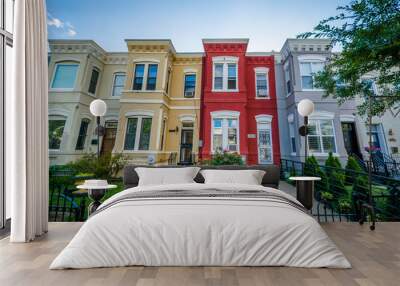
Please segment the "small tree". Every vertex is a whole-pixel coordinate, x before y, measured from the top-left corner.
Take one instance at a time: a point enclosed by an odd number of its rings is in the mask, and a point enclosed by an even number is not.
[[[343,170],[339,160],[337,157],[333,156],[332,152],[330,152],[328,158],[326,159],[325,166],[326,171],[325,171],[328,178],[329,188],[330,192],[333,194],[335,202],[336,201],[338,201],[345,193],[345,184],[344,186],[345,178],[344,172]]]
[[[325,173],[321,168],[317,160],[314,156],[311,156],[306,159],[304,169],[304,175],[309,176],[314,176],[319,177],[322,179],[320,181],[316,181],[315,184],[315,198],[320,199],[322,194],[329,192],[328,181],[327,177]]]
[[[91,175],[99,179],[111,179],[115,177],[122,169],[126,164],[126,158],[121,154],[112,155],[111,153],[107,153],[97,158],[97,154],[85,154],[84,156],[77,160],[68,164],[67,166],[75,171],[75,175],[83,174],[87,175]]]
[[[211,159],[203,162],[203,164],[214,165],[212,166],[225,165],[244,165],[244,162],[242,158],[238,153],[224,152],[219,152],[215,154],[214,154]]]
[[[341,53],[334,54],[326,66],[323,72],[317,74],[315,78],[317,86],[326,90],[326,96],[332,95],[341,104],[347,100],[353,99],[359,95],[371,96],[374,92],[371,86],[371,81],[362,81],[363,77],[367,74],[374,75],[373,79],[380,88],[380,94],[386,96],[374,100],[371,112],[375,116],[382,114],[389,108],[395,108],[400,100],[400,52],[400,43],[399,39],[400,29],[400,0],[352,0],[348,5],[337,8],[338,14],[323,20],[315,27],[313,32],[307,32],[298,36],[302,38],[327,38],[332,40],[332,45],[339,44],[342,48]],[[360,114],[366,114],[368,109],[368,100],[358,106]],[[338,86],[337,82],[346,83]]]
[[[348,159],[347,163],[345,167],[345,184],[348,185],[353,185],[355,182],[358,175],[363,172],[363,170],[357,161],[353,156],[349,156]]]

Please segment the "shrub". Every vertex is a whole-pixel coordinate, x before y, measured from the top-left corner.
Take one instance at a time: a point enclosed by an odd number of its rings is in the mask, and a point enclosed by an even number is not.
[[[363,170],[357,161],[353,156],[349,156],[348,159],[347,163],[345,167],[345,184],[348,185],[353,185],[358,175],[363,172]]]
[[[304,175],[309,176],[314,176],[319,177],[322,179],[320,181],[316,181],[315,184],[315,195],[318,200],[322,196],[322,192],[326,192],[329,190],[327,177],[324,171],[320,167],[318,162],[314,156],[309,156],[306,160],[304,168]]]
[[[221,152],[214,154],[210,160],[203,161],[203,164],[214,165],[212,166],[225,165],[244,165],[244,162],[242,158],[239,154],[235,153],[225,152]]]
[[[328,157],[325,163],[326,170],[326,174],[328,178],[329,190],[333,195],[334,196],[334,200],[337,201],[346,193],[345,186],[345,175],[339,160],[338,158],[333,156],[332,152],[330,152]]]
[[[111,179],[115,177],[122,169],[126,164],[126,158],[121,154],[112,155],[111,153],[106,153],[108,154],[101,155],[98,159],[96,154],[87,154],[75,161],[66,165],[74,171],[75,175],[81,174],[85,174],[87,176],[91,175],[98,179]]]

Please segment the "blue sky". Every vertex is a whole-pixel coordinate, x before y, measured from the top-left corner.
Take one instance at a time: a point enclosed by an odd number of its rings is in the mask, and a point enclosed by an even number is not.
[[[178,52],[186,52],[203,51],[201,38],[233,38],[242,37],[250,39],[248,51],[263,51],[280,50],[286,38],[292,38],[302,32],[311,30],[321,19],[335,15],[337,6],[347,4],[350,0],[230,0],[144,0],[140,1],[134,0],[47,0],[49,38],[56,39],[93,39],[108,51],[126,51],[125,38],[170,38]]]

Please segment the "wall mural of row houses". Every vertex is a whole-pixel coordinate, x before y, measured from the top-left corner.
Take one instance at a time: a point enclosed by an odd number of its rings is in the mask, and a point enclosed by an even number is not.
[[[156,164],[191,164],[210,157],[216,152],[238,152],[248,164],[279,164],[280,158],[304,161],[304,138],[299,136],[297,131],[303,120],[295,110],[300,99],[309,98],[315,102],[315,111],[310,117],[309,151],[321,161],[325,160],[330,151],[344,161],[350,153],[360,158],[367,156],[368,135],[365,119],[357,115],[358,98],[339,106],[336,99],[323,97],[324,91],[317,88],[313,79],[314,73],[319,72],[332,55],[330,41],[325,39],[287,39],[280,52],[247,53],[248,39],[203,39],[204,53],[178,53],[169,39],[126,39],[127,52],[107,52],[92,40],[49,40],[49,156],[51,165],[61,165],[78,158],[84,154],[96,152],[99,143],[101,152],[124,153],[132,163],[145,164],[152,162]],[[400,125],[395,124],[399,110],[390,110],[381,117],[373,117],[373,144],[385,156],[395,158],[399,155]],[[95,118],[89,113],[89,105],[96,97],[104,100],[108,107],[107,114],[101,119],[106,132],[97,143]],[[371,86],[379,94],[379,89],[372,82]]]

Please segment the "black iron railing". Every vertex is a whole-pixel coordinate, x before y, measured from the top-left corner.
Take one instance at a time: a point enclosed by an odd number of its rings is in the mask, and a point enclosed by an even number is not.
[[[391,177],[387,177],[373,174],[371,178],[372,186],[372,193],[370,198],[367,172],[363,171],[356,171],[343,168],[336,168],[319,165],[310,164],[306,164],[302,162],[281,159],[281,178],[288,181],[289,176],[300,176],[304,175],[321,177],[321,181],[317,181],[315,184],[313,215],[317,217],[319,221],[357,221],[361,219],[361,205],[371,202],[376,214],[377,221],[400,221],[400,180]]]

